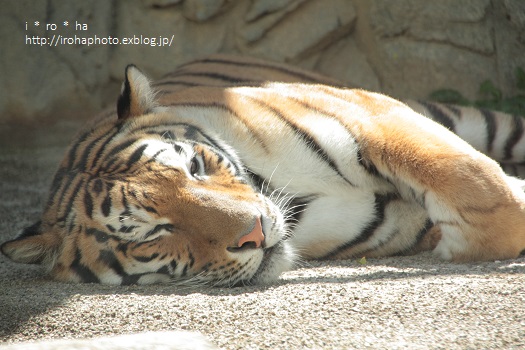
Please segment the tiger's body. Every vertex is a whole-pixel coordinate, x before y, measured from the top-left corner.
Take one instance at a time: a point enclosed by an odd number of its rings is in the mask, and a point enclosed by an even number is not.
[[[122,284],[172,281],[232,285],[270,282],[293,265],[296,258],[341,259],[360,256],[377,257],[431,250],[446,260],[467,261],[516,258],[525,247],[525,198],[522,181],[505,174],[500,165],[485,154],[512,168],[520,165],[525,155],[522,119],[500,113],[426,103],[409,102],[413,109],[384,95],[338,86],[337,81],[287,66],[252,59],[217,56],[188,64],[152,85],[135,67],[128,67],[117,112],[106,115],[82,132],[73,143],[58,170],[41,220],[2,246],[2,252],[17,262],[44,263],[58,280]],[[414,111],[433,117],[439,124]]]

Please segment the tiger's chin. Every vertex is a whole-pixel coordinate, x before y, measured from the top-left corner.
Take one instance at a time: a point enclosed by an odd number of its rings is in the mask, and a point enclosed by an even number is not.
[[[246,281],[239,281],[236,285],[240,286],[247,285],[266,285],[271,284],[277,281],[282,273],[292,269],[298,256],[289,242],[285,240],[282,240],[273,246],[264,250],[264,256],[256,271],[251,278]]]

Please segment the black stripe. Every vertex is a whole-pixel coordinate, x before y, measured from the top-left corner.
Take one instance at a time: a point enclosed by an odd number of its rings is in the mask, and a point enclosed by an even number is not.
[[[157,253],[155,253],[149,256],[132,256],[133,258],[134,259],[140,262],[145,263],[149,262],[157,258],[160,255]]]
[[[224,160],[224,156],[222,154],[218,153],[216,155],[218,159],[217,158],[217,163],[221,164]],[[204,160],[204,152],[201,152],[201,156]],[[230,166],[230,164],[227,165]]]
[[[129,168],[133,165],[140,160],[145,150],[148,146],[149,145],[145,144],[140,146],[131,154],[131,155],[128,159],[126,166]]]
[[[126,258],[127,256],[127,252],[129,248],[129,245],[133,242],[129,241],[118,241],[118,245],[116,246],[116,250],[117,250],[122,253]]]
[[[368,173],[373,176],[380,176],[380,174],[375,165],[363,157],[360,149],[358,149],[357,152],[357,156],[358,164],[363,167],[366,171]]]
[[[73,166],[74,166],[82,170],[85,170],[90,151],[91,151],[95,143],[107,136],[107,134],[105,134],[91,142],[89,144],[85,149],[82,156],[77,157],[76,153],[79,146],[86,141],[86,139],[90,136],[92,131],[90,131],[83,134],[78,140],[69,152],[68,169],[64,168],[60,168],[55,175],[52,186],[52,191],[53,195],[49,197],[48,206],[55,201],[56,196],[59,194],[54,191],[58,191],[60,184],[66,184],[61,192],[61,194],[59,202],[63,202],[65,194],[69,189],[72,181],[64,181],[64,179],[68,170],[72,170]],[[112,129],[117,131],[109,137],[104,144],[104,145],[117,133],[119,129]],[[99,154],[102,149],[104,147],[100,147]],[[94,159],[97,160],[98,153]],[[70,173],[67,175],[76,175]]]
[[[209,87],[226,87],[231,86],[254,87],[260,87],[266,81],[262,80],[248,80],[242,81],[242,84],[231,84],[229,85],[218,82],[211,82],[201,83],[189,82],[182,80],[177,80],[184,78],[183,74],[182,76],[176,78],[176,80],[168,81],[162,81],[152,84],[152,86],[162,89],[162,86],[169,86],[194,87],[204,86]],[[174,94],[177,90],[167,90],[160,90],[160,94]]]
[[[385,211],[386,207],[390,202],[399,198],[399,195],[396,193],[389,193],[385,194],[375,194],[375,217],[361,232],[358,236],[336,248],[319,259],[332,259],[340,253],[351,247],[364,242],[371,238],[377,229],[383,224],[385,217]]]
[[[196,126],[185,123],[173,122],[175,123],[163,123],[155,125],[155,128],[180,127],[180,126],[188,128],[184,136],[189,140],[180,140],[180,142],[187,141],[195,141],[195,143],[203,143],[212,148],[214,148],[227,155],[229,155],[228,151],[221,146],[219,141],[212,137]],[[226,105],[219,103],[211,102],[213,103],[173,103],[166,106],[173,106],[195,108],[216,108],[224,110],[233,115],[242,123],[243,122],[237,114]],[[134,129],[133,132],[137,132],[147,130],[151,128],[150,126],[147,127]],[[197,140],[197,133],[201,135],[206,141]],[[252,134],[253,138],[259,140],[256,135]],[[261,145],[264,149],[265,147],[261,140]],[[234,157],[228,157],[230,160]]]
[[[262,101],[252,97],[249,97],[250,99],[264,108],[268,109],[277,116],[290,128],[291,128],[298,137],[302,139],[303,143],[324,161],[328,164],[330,168],[334,171],[346,182],[355,188],[357,186],[354,184],[342,174],[338,167],[336,163],[322,147],[318,143],[316,139],[307,132],[309,131],[302,130],[300,126],[293,123],[285,117],[283,113],[274,107],[273,107]]]
[[[267,181],[258,174],[254,172],[250,169],[246,168],[246,172],[249,177],[252,181],[251,182],[257,191],[257,192],[261,192],[263,190],[263,186],[268,188],[264,189],[265,194],[271,193],[272,189],[269,188],[269,181]]]
[[[194,82],[174,81],[158,81],[153,83],[152,82],[152,87],[158,87],[164,85],[179,85],[183,86],[190,87],[202,86],[203,84],[194,83]],[[160,92],[165,94],[172,93],[172,91],[163,91],[161,90]]]
[[[421,229],[417,234],[414,241],[411,245],[410,247],[406,248],[401,251],[397,253],[393,254],[393,256],[404,256],[408,254],[413,254],[413,251],[416,246],[421,242],[428,232],[434,225],[434,224],[431,219],[427,219],[424,225]]]
[[[111,197],[109,191],[108,192],[101,206],[102,214],[106,217],[108,217],[111,211],[112,202]]]
[[[106,157],[106,159],[110,159],[105,166],[107,172],[120,158],[118,157],[114,157],[112,156],[118,155],[127,148],[131,146],[136,142],[139,141],[135,138],[128,140],[112,148]]]
[[[176,260],[174,258],[172,261],[171,259],[170,266],[173,272],[175,272],[178,264]]]
[[[516,144],[520,141],[522,137],[524,132],[523,125],[521,117],[516,116],[512,116],[512,131],[507,140],[504,147],[504,160],[512,159],[513,155],[513,149]]]
[[[416,236],[416,239],[414,244],[412,245],[415,246],[420,243],[427,233],[434,225],[434,224],[431,219],[428,218],[425,223],[422,229],[420,230]]]
[[[186,76],[195,77],[200,77],[209,78],[222,81],[233,84],[238,84],[246,82],[251,82],[251,79],[246,79],[238,78],[234,76],[231,76],[214,72],[191,72],[177,71],[173,74],[169,76],[177,78]]]
[[[90,131],[83,133],[77,140],[68,153],[68,160],[67,169],[72,169],[74,163],[78,158],[76,155],[77,150],[80,145],[91,135],[92,131],[91,129]]]
[[[188,268],[188,264],[186,263],[183,268],[182,272],[180,276],[181,278],[186,277]]]
[[[453,113],[457,118],[461,119],[462,116],[461,111],[458,107],[448,104],[443,104],[443,106]]]
[[[29,237],[39,235],[41,234],[41,220],[39,220],[32,225],[25,228],[23,230],[17,238],[17,239]]]
[[[241,123],[245,125],[246,129],[250,130],[250,128],[235,111],[225,104],[217,102],[182,102],[178,103],[172,103],[166,106],[174,106],[194,108],[214,108],[223,110],[232,115]],[[195,126],[183,123],[174,123],[170,124],[162,124],[168,126],[185,126],[190,127],[195,129],[206,139],[215,147],[223,152],[223,153],[228,154],[228,152],[221,147],[216,140]],[[251,132],[251,138],[257,141],[262,148],[266,151],[267,149],[263,139],[262,139],[255,134]]]
[[[207,262],[201,269],[201,272],[207,272],[211,269],[210,268],[213,264],[211,262]]]
[[[135,229],[139,227],[140,226],[132,225],[128,226],[124,225],[120,227],[119,232],[122,233],[130,233],[134,231]]]
[[[176,139],[177,139],[175,135],[172,131],[168,130],[164,131],[159,135],[164,139],[168,139],[170,141],[176,141]]]
[[[313,76],[307,72],[303,72],[283,65],[273,64],[269,62],[260,63],[256,62],[236,61],[235,60],[231,61],[225,59],[213,58],[204,58],[206,59],[195,60],[183,65],[179,66],[178,70],[184,67],[190,66],[196,63],[211,63],[220,64],[231,65],[239,67],[246,67],[261,68],[281,72],[291,76],[295,76],[301,80],[316,83],[326,83]],[[335,85],[329,84],[327,84],[333,86]]]
[[[123,276],[122,280],[121,285],[133,285],[137,284],[139,280],[142,276],[146,275],[148,274],[130,274],[132,275],[127,275]]]
[[[119,218],[122,222],[122,216],[128,216],[132,215],[131,209],[130,208],[129,203],[127,199],[125,190],[124,186],[121,186],[121,188],[122,204],[125,210],[121,213]]]
[[[243,165],[240,161],[236,161],[236,157],[228,152],[225,148],[220,145],[218,141],[202,131],[201,129],[192,126],[191,134],[185,133],[185,138],[188,134],[194,137],[191,139],[185,140],[185,143],[190,145],[195,148],[195,146],[200,144],[204,144],[213,151],[218,158],[219,163],[223,161],[225,157],[231,163],[228,165],[233,165],[235,175],[238,176],[243,172]],[[205,140],[206,141],[197,140],[197,131]],[[201,156],[204,158],[203,152],[200,152]]]
[[[189,258],[189,267],[192,268],[194,266],[195,260],[194,256],[192,255],[191,250],[190,251],[188,246]]]
[[[90,191],[86,190],[84,193],[84,202],[83,200],[85,211],[87,216],[91,219],[93,218],[93,202],[92,198],[90,194]]]
[[[146,211],[151,213],[158,214],[158,212],[154,207],[148,206],[142,206],[142,208],[146,210]]]
[[[219,145],[216,146],[216,140],[211,140],[215,143],[200,142],[210,148],[217,157],[217,162],[220,163],[227,159],[229,163],[228,164],[228,169],[233,166],[234,170],[233,172],[235,176],[239,176],[244,173],[243,170],[244,165],[237,159],[233,155],[228,153],[228,151]],[[204,158],[203,152],[200,153],[203,158],[205,168],[206,166],[206,161]],[[194,147],[200,143],[198,141],[191,145]],[[206,137],[206,135],[202,135]]]
[[[50,195],[48,201],[47,206],[50,206],[54,197],[56,196],[56,193],[63,183],[63,181],[66,175],[68,170],[64,167],[60,167],[56,172],[53,178],[50,190]]]
[[[196,140],[198,135],[198,133],[200,133],[202,134],[201,130],[200,130],[194,126],[188,125],[187,126],[184,135],[185,138],[188,139]]]
[[[156,238],[149,241],[135,242],[134,241],[134,245],[133,249],[135,250],[142,249],[149,249],[157,246],[159,241],[158,238]]]
[[[132,145],[139,140],[135,138],[133,138],[119,144],[110,150],[110,151],[107,156],[107,158],[109,158],[121,152]]]
[[[480,109],[480,111],[483,116],[485,120],[487,135],[487,153],[493,152],[492,151],[494,142],[497,130],[497,126],[495,120],[495,116],[493,112],[489,110],[484,109]]]
[[[90,235],[94,236],[97,242],[102,243],[107,242],[110,238],[110,236],[106,233],[95,228],[87,228],[85,232],[87,234],[85,235]]]
[[[73,262],[72,262],[70,266],[71,270],[75,272],[83,282],[88,283],[100,283],[100,282],[99,278],[95,275],[93,271],[86,266],[84,265],[80,262],[81,258],[81,254],[78,248],[75,253],[75,258]]]
[[[167,265],[165,265],[163,266],[156,271],[157,274],[170,275],[170,273],[169,269]]]
[[[375,165],[368,161],[363,157],[360,149],[357,149],[357,155],[356,153],[358,164],[361,165],[370,175],[377,176],[381,176]],[[332,113],[321,109],[317,107],[298,99],[293,97],[288,97],[296,103],[299,104],[305,108],[313,110],[319,113],[330,117],[339,123],[341,123],[339,116],[335,115]],[[341,124],[341,125],[348,133],[353,138],[354,138],[352,133],[346,126]],[[339,99],[341,97],[333,96]],[[346,100],[342,100],[346,102]]]
[[[77,158],[76,163],[76,167],[82,170],[87,170],[87,163],[91,152],[97,143],[108,136],[106,133],[105,133],[100,136],[99,137],[89,141],[89,143],[85,146],[81,156]],[[111,140],[114,135],[110,135],[106,141],[102,144],[93,160],[97,160],[100,152],[103,150],[105,145]]]
[[[72,192],[69,197],[68,203],[64,206],[65,210],[63,210],[63,215],[57,219],[57,221],[62,222],[66,221],[66,220],[68,216],[71,212],[72,208],[78,194],[79,194],[80,188],[84,185],[85,181],[82,179],[80,179]],[[69,182],[69,186],[71,183],[73,182]],[[65,191],[63,193],[65,196]]]
[[[93,186],[93,190],[97,195],[97,196],[102,192],[103,188],[103,181],[100,179],[96,179],[94,182]]]
[[[180,145],[175,143],[172,143],[172,146],[176,153],[181,154],[187,155],[186,154],[185,149]],[[153,157],[156,158],[156,155]]]
[[[117,123],[115,127],[111,130],[113,131],[108,137],[100,146],[93,159],[94,163],[92,164],[92,168],[98,168],[101,161],[103,161],[102,155],[106,148],[109,144],[120,132],[122,128],[123,123]]]
[[[153,229],[149,231],[145,234],[144,239],[146,239],[151,236],[159,232],[160,231],[165,230],[169,232],[173,232],[174,230],[174,226],[171,224],[157,224]]]
[[[53,191],[48,200],[47,205],[49,206],[53,203],[60,203],[60,204],[64,203],[66,195],[69,191],[70,187],[75,183],[74,180],[79,180],[74,177],[77,173],[68,173],[66,176],[66,174],[62,177],[59,185],[54,192]]]
[[[422,101],[418,101],[420,104],[424,106],[431,115],[431,119],[439,123],[444,126],[448,129],[454,132],[455,132],[455,124],[453,120],[436,105],[428,102]]]
[[[116,256],[113,251],[105,249],[100,251],[99,255],[98,260],[99,261],[103,263],[113,270],[118,276],[122,277],[127,276],[127,274],[124,269],[122,265]]]

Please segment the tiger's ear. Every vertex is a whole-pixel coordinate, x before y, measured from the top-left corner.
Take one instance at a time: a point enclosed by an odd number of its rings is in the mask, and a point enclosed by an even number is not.
[[[58,236],[49,232],[42,232],[41,222],[39,221],[34,224],[26,228],[14,239],[3,243],[0,247],[1,252],[15,262],[30,264],[51,264],[56,255],[61,242]]]
[[[148,113],[154,106],[155,108],[154,92],[147,77],[134,65],[128,65],[125,70],[125,79],[123,83],[117,105],[117,109],[118,119],[123,119],[135,117]]]

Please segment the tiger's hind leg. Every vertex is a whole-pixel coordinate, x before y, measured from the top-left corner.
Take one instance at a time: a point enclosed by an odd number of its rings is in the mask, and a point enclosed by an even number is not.
[[[433,251],[446,260],[462,261],[489,260],[515,258],[525,249],[525,197],[520,184],[505,174],[497,163],[479,152],[445,128],[405,108],[393,108],[390,113],[374,120],[371,130],[362,134],[362,152],[364,159],[372,164],[382,176],[395,184],[404,198],[415,200],[425,208],[429,217],[441,233],[441,239]]]
[[[440,229],[442,237],[434,251],[444,259],[456,261],[491,260],[516,258],[525,247],[524,226],[524,201],[516,191],[505,189],[501,192],[494,191],[478,192],[485,191],[482,186],[477,189],[478,193],[468,192],[474,188],[465,187],[457,191],[459,192],[454,196],[444,191],[428,191],[425,196],[425,206],[431,218]],[[465,195],[464,200],[456,197]]]

